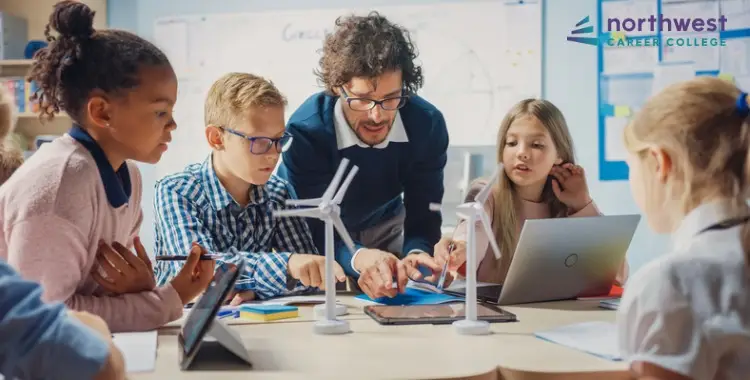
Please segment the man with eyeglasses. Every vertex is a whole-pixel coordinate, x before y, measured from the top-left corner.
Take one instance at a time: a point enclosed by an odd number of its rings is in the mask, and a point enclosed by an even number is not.
[[[407,31],[387,20],[375,11],[366,16],[353,16],[337,19],[335,31],[326,37],[317,75],[327,90],[311,96],[296,110],[287,123],[287,130],[295,139],[288,151],[284,152],[278,174],[290,182],[301,199],[321,197],[332,178],[343,157],[360,167],[341,204],[342,220],[355,241],[356,249],[352,252],[336,237],[336,260],[350,277],[358,279],[357,284],[370,298],[393,297],[404,291],[408,279],[435,281],[442,269],[432,258],[433,246],[440,239],[441,215],[430,210],[429,204],[441,202],[444,193],[443,174],[447,156],[448,132],[441,112],[416,94],[422,83],[421,67],[415,63],[416,53]],[[318,249],[324,251],[324,225],[319,220],[307,219]]]
[[[187,254],[195,242],[205,248],[209,254],[218,255],[217,264],[238,263],[240,256],[246,259],[245,271],[237,281],[230,303],[235,305],[254,298],[265,299],[324,287],[325,269],[324,258],[315,247],[305,220],[298,218],[275,218],[272,211],[287,208],[285,201],[296,197],[290,184],[273,174],[281,153],[290,146],[293,137],[285,131],[284,114],[286,99],[271,82],[255,75],[244,73],[229,73],[218,79],[209,90],[205,106],[205,137],[212,150],[204,162],[191,165],[181,172],[166,177],[157,183],[155,200],[156,232],[156,255],[170,256]],[[155,273],[158,284],[168,283],[181,269],[183,261],[164,261],[157,262]],[[334,274],[340,282],[346,279],[342,268],[336,264]]]

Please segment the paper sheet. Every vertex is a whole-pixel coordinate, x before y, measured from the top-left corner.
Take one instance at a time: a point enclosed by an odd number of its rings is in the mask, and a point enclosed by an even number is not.
[[[615,323],[596,321],[595,321],[564,326],[553,329],[534,333],[538,338],[578,350],[613,361],[618,361],[622,359],[618,348],[617,329]]]
[[[735,39],[728,39],[725,46],[721,47],[721,72],[731,74],[736,77],[750,75],[750,38],[737,38]]]
[[[277,298],[267,300],[259,302],[260,304],[269,305],[304,305],[325,304],[325,295],[304,295],[302,296],[293,296]]]
[[[738,77],[734,78],[736,84],[739,88],[744,89],[750,89],[750,76],[746,76],[742,77]]]
[[[693,30],[689,23],[683,21],[691,21],[697,19],[706,20],[713,19],[718,29],[719,27],[719,1],[692,1],[664,2],[662,6],[662,14],[664,19],[675,20],[681,20],[682,30],[678,30],[678,25],[675,25],[675,21],[663,22],[662,30],[665,35],[671,34],[675,36],[682,36],[686,28]],[[704,29],[710,26],[704,23]]]
[[[625,161],[628,154],[623,141],[623,131],[629,121],[629,119],[625,117],[607,117],[605,120],[605,159],[608,161]]]
[[[148,372],[153,371],[155,367],[157,344],[157,331],[129,333],[119,333],[113,334],[113,342],[120,350],[123,354],[126,368],[126,372]]]
[[[750,0],[721,0],[721,14],[726,17],[725,29],[729,30],[746,29],[750,23]]]
[[[635,47],[603,47],[604,74],[621,74],[644,73],[650,73],[658,62],[658,48],[651,46],[645,46]]]
[[[665,88],[673,84],[689,80],[695,77],[696,71],[694,63],[688,62],[689,63],[669,64],[665,64],[657,65],[653,70],[654,75],[651,95],[656,94]]]
[[[720,64],[720,56],[721,46],[676,46],[675,40],[668,41],[669,38],[674,38],[678,36],[665,36],[663,42],[663,62],[682,62],[691,61],[695,62],[695,69],[699,71],[710,71],[719,70]],[[678,38],[686,38],[692,41],[695,39],[701,43],[705,37],[710,45],[711,39],[719,40],[719,34],[694,34],[680,33]],[[668,46],[671,42],[672,46]]]

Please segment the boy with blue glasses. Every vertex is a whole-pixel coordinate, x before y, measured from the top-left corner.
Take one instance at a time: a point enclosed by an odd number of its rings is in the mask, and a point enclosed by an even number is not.
[[[212,254],[220,256],[218,263],[233,263],[241,256],[247,260],[246,270],[237,282],[231,304],[237,304],[257,297],[263,299],[324,286],[324,258],[316,249],[305,220],[300,218],[275,218],[272,211],[288,208],[286,200],[296,198],[293,188],[285,181],[273,174],[281,153],[292,143],[292,137],[285,131],[284,112],[287,101],[272,83],[255,75],[243,73],[228,73],[215,82],[209,91],[205,105],[205,136],[213,151],[204,162],[190,165],[182,172],[168,176],[157,182],[155,204],[156,226],[156,255],[180,255],[188,251],[193,243],[198,243]],[[155,270],[158,284],[166,283],[179,272],[182,261],[159,261]],[[343,269],[337,265],[335,275],[340,282],[345,280]]]

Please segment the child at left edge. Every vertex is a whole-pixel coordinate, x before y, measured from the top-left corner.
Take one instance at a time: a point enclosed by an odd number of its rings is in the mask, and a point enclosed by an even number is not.
[[[185,304],[204,291],[213,277],[213,261],[198,261],[199,249],[193,249],[183,272],[168,285],[156,287],[150,261],[137,236],[142,221],[140,172],[133,160],[150,163],[159,161],[176,126],[171,113],[177,94],[177,78],[166,55],[151,43],[129,32],[111,29],[95,30],[93,26],[94,12],[84,3],[67,0],[56,3],[45,34],[50,44],[35,55],[29,79],[38,83],[43,116],[53,117],[56,112],[65,111],[74,121],[70,132],[40,147],[0,188],[0,254],[22,277],[42,284],[44,302],[62,301],[71,309],[99,315],[113,332],[152,330],[180,317]]]

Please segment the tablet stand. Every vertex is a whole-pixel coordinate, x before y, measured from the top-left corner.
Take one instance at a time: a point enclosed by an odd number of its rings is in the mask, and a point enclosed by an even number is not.
[[[239,364],[244,367],[248,366],[252,366],[247,348],[244,345],[239,335],[232,329],[219,320],[214,320],[210,328],[202,342],[200,342],[193,360],[189,367],[206,367],[212,364]]]

